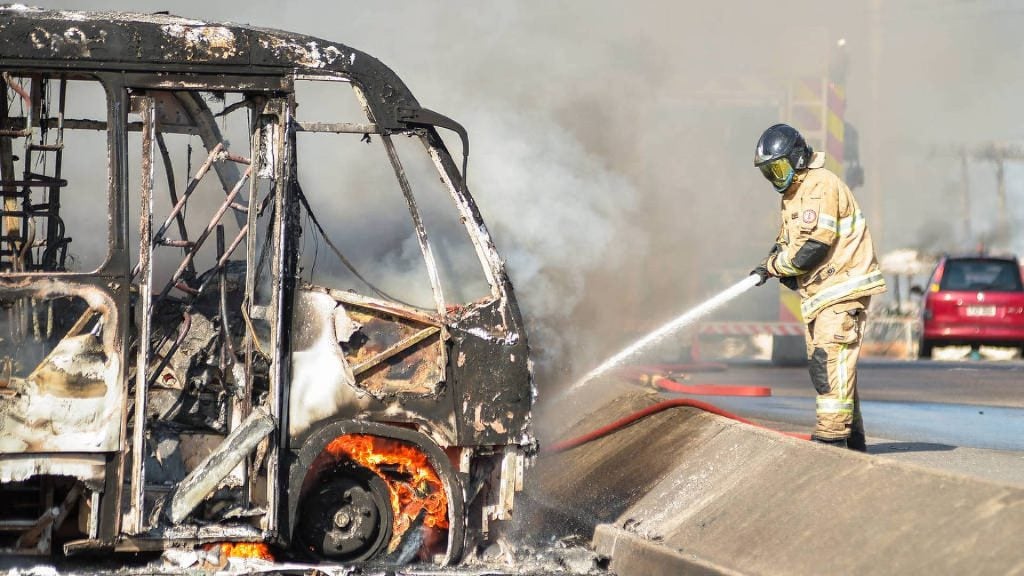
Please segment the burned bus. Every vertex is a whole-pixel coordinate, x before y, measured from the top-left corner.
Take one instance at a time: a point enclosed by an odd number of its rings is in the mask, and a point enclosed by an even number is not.
[[[523,322],[506,271],[465,183],[470,141],[461,124],[421,106],[393,70],[361,51],[313,37],[233,24],[216,24],[168,15],[54,11],[9,4],[0,8],[0,69],[6,96],[0,116],[0,550],[17,553],[151,550],[224,542],[262,542],[313,560],[456,563],[478,546],[501,536],[535,449],[530,420],[534,394]]]

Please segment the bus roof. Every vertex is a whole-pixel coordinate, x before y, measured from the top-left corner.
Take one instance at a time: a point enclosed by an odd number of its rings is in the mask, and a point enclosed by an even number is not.
[[[0,5],[0,60],[8,67],[35,67],[43,65],[80,69],[180,72],[193,74],[222,73],[280,76],[295,73],[311,75],[337,73],[348,77],[366,91],[378,125],[385,129],[401,129],[420,107],[410,91],[392,70],[375,58],[345,45],[305,35],[232,23],[212,23],[165,14],[50,10],[17,4]]]

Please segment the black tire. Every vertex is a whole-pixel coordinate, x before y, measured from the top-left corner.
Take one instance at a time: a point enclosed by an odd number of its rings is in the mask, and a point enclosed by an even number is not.
[[[918,358],[922,360],[931,360],[934,347],[934,342],[925,339],[921,339],[919,345]]]

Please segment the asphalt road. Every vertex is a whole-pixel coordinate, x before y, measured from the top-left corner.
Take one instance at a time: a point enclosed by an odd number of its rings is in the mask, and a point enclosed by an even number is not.
[[[859,389],[869,443],[869,454],[997,482],[1024,486],[1024,362],[903,362],[862,360],[859,372]],[[814,424],[814,392],[805,367],[774,367],[767,363],[735,363],[720,371],[677,374],[676,379],[691,384],[727,384],[769,386],[773,395],[767,398],[695,396],[740,415],[781,430],[811,432]]]
[[[863,359],[859,364],[859,387],[861,399],[865,401],[919,402],[1024,408],[1024,362],[997,362],[891,361]],[[772,386],[774,396],[814,397],[806,367],[776,367],[766,362],[755,363],[730,363],[725,371],[687,374],[693,382],[752,384]]]

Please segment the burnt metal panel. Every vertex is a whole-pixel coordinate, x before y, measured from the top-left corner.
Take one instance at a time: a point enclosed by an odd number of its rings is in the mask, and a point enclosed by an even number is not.
[[[517,318],[506,327],[502,312],[507,303],[495,301],[473,310],[455,322],[451,329],[451,347],[450,370],[453,378],[459,438],[459,443],[466,445],[533,444],[530,417],[533,397],[526,339]]]
[[[399,320],[370,309],[351,309],[348,315],[361,326],[356,337],[346,344],[346,354],[355,376],[359,377],[359,386],[378,399],[398,393],[426,395],[435,395],[443,378],[441,360],[444,356],[438,336],[439,327],[418,325],[406,320]]]
[[[0,7],[0,52],[6,57],[36,59],[85,60],[112,62],[131,60],[150,63],[181,62],[231,64],[238,65],[249,64],[248,31],[235,25],[212,25],[200,21],[158,14],[131,14],[127,13],[54,11],[15,5]]]
[[[120,310],[108,292],[95,286],[45,279],[24,279],[20,282],[0,282],[3,303],[32,299],[43,301],[72,296],[85,306],[80,318],[27,376],[4,384],[9,394],[0,395],[0,453],[91,452],[115,451],[120,447],[120,416],[125,396],[122,384],[123,359],[117,329]],[[83,327],[98,316],[106,327],[99,336],[82,332]]]
[[[322,422],[337,418],[360,418],[414,424],[442,447],[455,446],[457,437],[452,389],[445,382],[440,325],[421,313],[404,313],[400,306],[388,306],[345,292],[306,286],[296,291],[290,328],[290,414],[293,419],[288,429],[294,441],[312,433]]]
[[[219,483],[256,448],[257,444],[275,429],[276,421],[264,408],[256,407],[241,424],[234,429],[216,449],[212,452],[179,483],[175,487],[169,500],[171,504],[168,511],[170,521],[175,524],[182,523],[203,500],[216,489]]]

